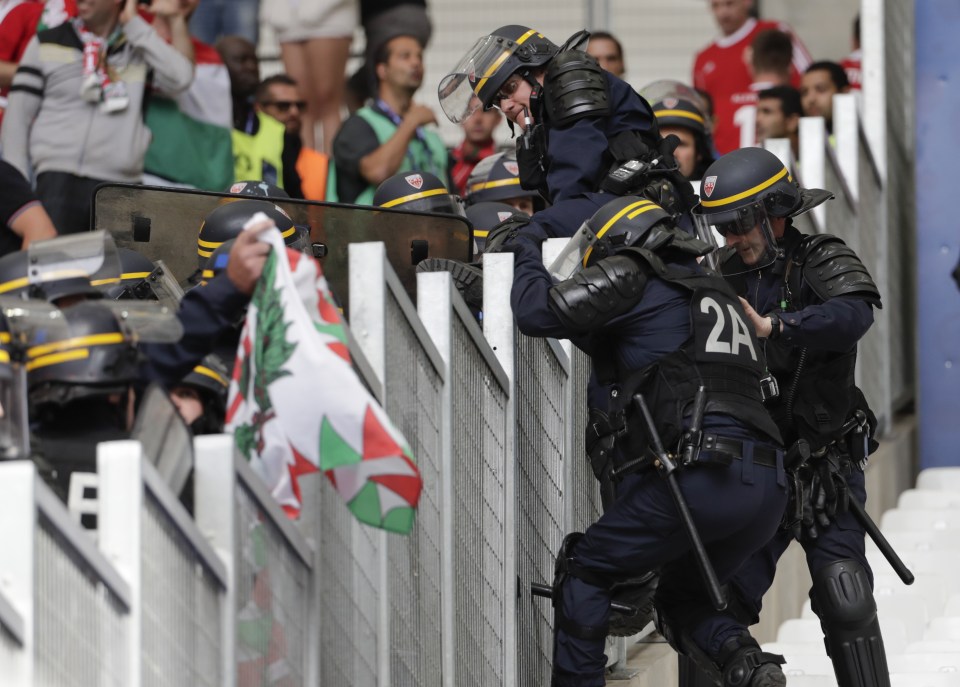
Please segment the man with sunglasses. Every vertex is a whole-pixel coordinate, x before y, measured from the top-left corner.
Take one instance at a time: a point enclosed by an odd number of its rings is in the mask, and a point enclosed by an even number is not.
[[[865,531],[847,507],[852,498],[863,504],[866,497],[863,469],[868,455],[878,446],[870,437],[876,421],[854,379],[857,344],[873,323],[873,308],[882,307],[879,291],[859,257],[837,237],[827,234],[804,236],[792,224],[792,219],[833,197],[828,191],[799,188],[777,156],[761,148],[743,148],[721,157],[704,172],[701,203],[693,213],[700,223],[713,226],[727,241],[718,265],[738,295],[761,343],[769,374],[765,380],[765,403],[789,448],[787,468],[795,475],[793,501],[776,536],[743,565],[730,584],[740,602],[738,619],[748,626],[758,620],[762,597],[773,582],[776,563],[794,537],[802,543],[813,582],[810,597],[821,624],[840,687],[886,686],[890,684],[872,586],[872,572],[865,556]]]
[[[538,190],[551,204],[601,189],[619,195],[642,192],[650,178],[644,173],[633,175],[619,166],[631,160],[660,160],[664,170],[674,167],[671,149],[664,149],[650,105],[625,82],[601,68],[596,59],[576,48],[590,36],[586,31],[578,32],[559,47],[534,29],[511,24],[481,38],[440,83],[438,93],[442,109],[452,122],[461,122],[475,110],[496,107],[504,112],[511,127],[518,125],[524,133],[517,142],[517,157],[523,189]],[[678,172],[673,180],[681,187],[670,190],[674,195],[691,193]],[[671,203],[651,190],[647,195],[664,206]],[[692,199],[687,196],[685,200],[689,209]]]
[[[255,92],[254,101],[255,110],[268,115],[282,124],[285,129],[285,142],[289,142],[292,150],[284,152],[295,162],[295,168],[299,176],[303,197],[309,200],[325,201],[329,166],[329,157],[325,154],[302,145],[301,131],[302,125],[302,115],[308,105],[302,97],[296,81],[286,74],[277,74],[262,81]]]

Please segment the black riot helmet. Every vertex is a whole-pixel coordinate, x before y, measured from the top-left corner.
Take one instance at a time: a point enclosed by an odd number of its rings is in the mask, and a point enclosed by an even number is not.
[[[156,268],[153,262],[139,252],[123,247],[117,247],[121,269],[120,283],[110,284],[104,294],[106,298],[117,300],[136,299],[144,298],[154,300],[156,299],[149,288],[143,289],[141,288],[147,281]]]
[[[81,270],[73,271],[53,271],[30,276],[29,272],[30,260],[28,251],[22,250],[0,257],[0,296],[13,296],[23,298],[33,298],[55,303],[65,298],[73,297],[97,299],[102,297],[103,293],[90,283],[89,276]]]
[[[736,150],[721,157],[706,170],[701,187],[701,202],[692,212],[700,236],[705,235],[705,227],[711,226],[722,236],[747,237],[754,246],[748,260],[744,261],[748,269],[758,269],[770,264],[776,259],[777,247],[775,232],[771,218],[786,218],[799,216],[834,196],[830,192],[819,189],[803,189],[796,183],[783,163],[776,155],[762,148],[751,147]]]
[[[67,328],[48,337],[43,330],[38,330],[26,353],[27,380],[31,415],[46,405],[62,406],[79,399],[103,397],[116,393],[124,393],[138,378],[139,355],[135,344],[124,330],[111,309],[97,302],[82,302],[64,309],[63,314]]]
[[[559,47],[534,29],[518,25],[507,25],[478,40],[459,62],[453,70],[442,79],[438,88],[438,95],[442,109],[452,122],[459,123],[480,107],[487,109],[493,106],[496,94],[511,75],[521,71],[527,78],[531,69],[544,66],[560,51]]]
[[[713,246],[696,239],[677,227],[671,214],[652,201],[636,196],[621,196],[610,201],[598,210],[583,224],[548,270],[559,279],[569,278],[579,270],[591,266],[600,260],[614,255],[627,248],[641,248],[653,251],[660,251],[668,247],[693,256],[701,256],[711,252]]]
[[[230,378],[230,374],[226,364],[219,355],[209,354],[174,387],[174,394],[177,387],[187,387],[195,390],[200,398],[204,411],[203,416],[190,425],[194,434],[205,434],[222,432],[224,423]]]
[[[692,134],[696,148],[696,161],[689,179],[701,179],[706,168],[714,161],[710,136],[710,128],[703,113],[694,101],[682,98],[669,96],[651,104],[656,120],[661,132],[664,136],[669,135],[671,128],[685,129]]]
[[[427,172],[417,172],[412,171],[397,173],[382,182],[374,192],[373,204],[379,207],[421,212],[448,213],[462,216],[463,214],[458,197],[451,194],[439,178]]]
[[[229,260],[229,254],[235,242],[235,239],[230,239],[216,248],[204,266],[201,273],[201,284],[204,284],[222,273],[227,267]]]
[[[506,153],[497,153],[481,160],[474,168],[468,178],[465,201],[469,205],[482,202],[495,201],[503,202],[518,198],[533,197],[535,211],[543,208],[543,200],[537,191],[523,189],[520,184],[519,168],[515,152]]]
[[[478,255],[484,251],[486,242],[489,232],[504,222],[513,218],[529,219],[528,215],[517,210],[512,206],[505,203],[504,202],[481,202],[468,206],[466,210],[466,216],[472,227],[475,249],[473,254]]]
[[[227,240],[234,239],[243,231],[243,227],[255,213],[262,212],[274,220],[284,239],[285,245],[298,248],[303,239],[301,228],[296,227],[287,213],[278,206],[268,200],[243,199],[222,204],[207,214],[201,226],[197,243],[198,261],[201,268],[211,256],[214,250]]]
[[[265,198],[289,199],[289,195],[286,191],[279,187],[261,180],[247,180],[245,181],[238,181],[230,185],[224,192],[232,194]]]

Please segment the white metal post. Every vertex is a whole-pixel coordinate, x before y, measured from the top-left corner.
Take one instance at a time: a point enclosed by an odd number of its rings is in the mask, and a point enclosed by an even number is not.
[[[801,117],[800,122],[799,137],[801,182],[804,187],[811,188],[824,188],[826,175],[825,171],[827,138],[824,119],[820,117]],[[826,208],[821,205],[811,210],[820,227],[826,227]]]
[[[141,573],[142,519],[144,492],[142,469],[142,445],[136,441],[101,442],[97,448],[100,512],[98,521],[99,547],[130,588],[130,606],[128,644],[130,658],[126,683],[130,687],[139,687],[142,679],[141,642],[142,628],[142,578]]]
[[[855,94],[834,94],[832,103],[833,115],[833,129],[836,145],[836,155],[839,168],[846,182],[850,193],[855,204],[859,202],[860,195],[859,174],[859,136],[860,130],[857,109],[857,100]]]
[[[221,639],[223,649],[222,666],[225,687],[236,685],[236,568],[235,564],[236,548],[236,474],[234,468],[234,444],[232,435],[222,434],[196,437],[194,441],[194,510],[197,527],[212,547],[226,568],[227,583],[221,611],[221,620],[223,632]]]
[[[12,687],[34,687],[34,608],[35,544],[37,524],[35,493],[37,476],[34,464],[29,461],[17,461],[0,465],[0,531],[3,544],[0,548],[0,593],[6,598],[21,621],[20,632],[21,649],[16,654],[16,659],[12,664],[3,666],[3,683]]]

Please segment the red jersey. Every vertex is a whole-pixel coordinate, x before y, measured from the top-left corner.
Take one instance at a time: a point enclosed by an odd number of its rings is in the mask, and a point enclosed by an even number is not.
[[[495,143],[492,138],[489,143],[478,149],[464,141],[450,152],[454,162],[451,172],[451,177],[455,187],[454,191],[462,197],[466,196],[468,179],[474,168],[481,160],[497,152]]]
[[[776,29],[790,34],[793,42],[793,64],[791,70],[791,81],[795,87],[799,87],[801,74],[811,62],[810,54],[787,24],[775,21],[760,21],[750,18],[739,30],[730,35],[719,38],[696,56],[693,74],[694,86],[708,93],[713,101],[715,123],[713,133],[714,142],[719,153],[724,154],[739,147],[740,134],[739,127],[752,124],[743,120],[743,115],[737,116],[739,108],[755,104],[739,102],[746,94],[750,94],[752,79],[747,50],[758,32],[768,29]]]
[[[851,90],[861,90],[862,86],[862,67],[861,65],[862,53],[859,49],[846,56],[840,63],[846,73]]]

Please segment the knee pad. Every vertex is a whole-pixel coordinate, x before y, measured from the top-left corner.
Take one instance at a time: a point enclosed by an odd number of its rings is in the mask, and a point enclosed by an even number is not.
[[[876,610],[876,605],[867,572],[858,561],[841,559],[814,573],[811,599],[814,610],[819,616],[825,637],[826,650],[833,663],[839,687],[888,687],[890,683],[883,642]]]
[[[576,532],[566,535],[561,545],[555,564],[555,574],[552,593],[553,604],[555,611],[555,627],[578,639],[589,640],[603,639],[607,636],[608,626],[589,626],[578,623],[567,617],[563,611],[562,588],[568,577],[575,577],[590,585],[609,591],[615,581],[600,573],[589,570],[580,565],[573,556],[573,551],[584,534]]]

